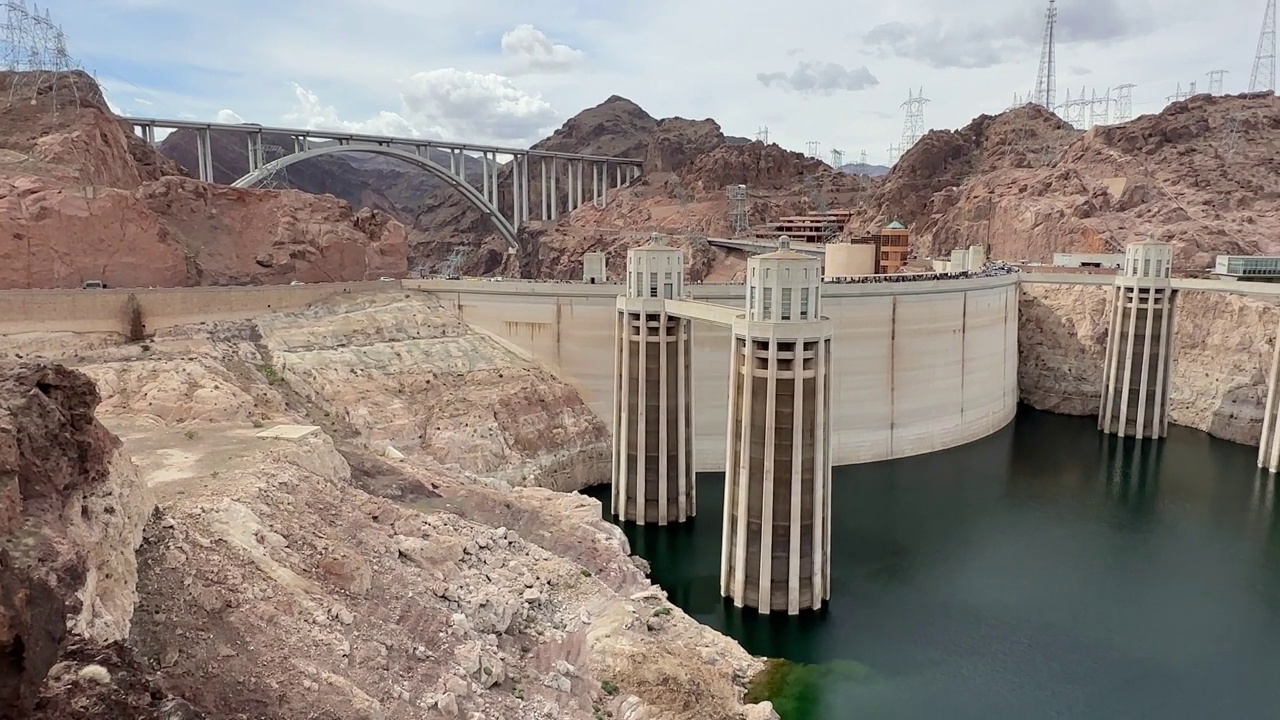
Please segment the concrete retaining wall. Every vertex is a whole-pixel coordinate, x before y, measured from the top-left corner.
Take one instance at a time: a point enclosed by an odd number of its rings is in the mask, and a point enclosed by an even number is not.
[[[931,452],[985,437],[1011,421],[1017,404],[1017,275],[991,278],[856,285],[823,285],[823,313],[833,320],[832,371],[832,456],[837,464],[860,463]],[[404,281],[404,287],[430,291],[472,324],[498,335],[534,354],[580,391],[593,410],[603,418],[611,418],[615,300],[623,286],[468,281]],[[730,345],[728,328],[695,321],[693,357],[697,470],[722,470],[724,463]],[[744,303],[742,286],[690,286],[694,299],[741,307]]]
[[[137,295],[146,329],[152,331],[179,325],[206,321],[243,319],[273,311],[298,309],[316,300],[335,294],[400,288],[400,281],[362,282],[267,286],[81,290],[22,290],[0,291],[0,335],[47,331],[80,332],[125,332],[127,328],[125,304],[129,294]]]

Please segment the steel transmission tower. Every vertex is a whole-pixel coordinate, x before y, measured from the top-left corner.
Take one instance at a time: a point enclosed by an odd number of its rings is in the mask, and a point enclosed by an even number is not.
[[[756,140],[761,142],[765,144],[769,144],[769,129],[767,125],[761,127],[756,134]]]
[[[833,148],[830,150],[831,158],[831,166],[836,169],[839,169],[843,164],[843,150]]]
[[[1225,70],[1214,70],[1207,73],[1209,80],[1209,86],[1208,93],[1215,96],[1223,94],[1224,76],[1229,71]]]
[[[1053,111],[1055,107],[1056,81],[1056,60],[1055,37],[1056,20],[1057,14],[1055,0],[1049,0],[1048,6],[1045,17],[1045,25],[1041,57],[1033,102]]]
[[[929,100],[923,97],[923,90],[921,86],[920,95],[915,95],[909,89],[909,97],[901,106],[905,111],[903,131],[901,143],[898,149],[898,153],[905,153],[916,143],[925,132],[924,121],[924,106]]]
[[[1136,86],[1133,84],[1123,84],[1113,89],[1117,92],[1113,99],[1115,106],[1115,111],[1111,118],[1111,122],[1116,124],[1126,122],[1132,119],[1132,89]]]
[[[860,164],[865,165],[867,164],[867,155],[865,150],[862,150],[860,154]]]
[[[1088,117],[1086,123],[1086,130],[1095,126],[1109,124],[1110,120],[1111,88],[1108,88],[1102,96],[1098,95],[1095,88],[1091,92],[1091,98],[1087,106]]]
[[[807,155],[812,158],[820,159],[820,143],[817,141],[807,141],[806,145],[807,147]]]
[[[1276,0],[1268,0],[1260,33],[1249,88],[1250,92],[1263,92],[1276,90]]]

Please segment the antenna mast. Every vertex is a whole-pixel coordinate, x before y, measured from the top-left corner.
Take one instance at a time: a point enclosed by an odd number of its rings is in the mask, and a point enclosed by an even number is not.
[[[1275,90],[1276,68],[1276,0],[1268,0],[1260,33],[1248,92],[1262,92]]]
[[[1055,107],[1056,81],[1056,64],[1055,31],[1057,13],[1055,0],[1050,0],[1045,15],[1045,25],[1042,49],[1034,99],[1034,103],[1053,111]]]

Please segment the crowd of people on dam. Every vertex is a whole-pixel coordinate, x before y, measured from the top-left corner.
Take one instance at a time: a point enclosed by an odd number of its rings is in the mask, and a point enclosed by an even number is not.
[[[1018,268],[1003,261],[991,261],[984,264],[980,270],[972,270],[941,272],[904,272],[888,274],[864,275],[836,278],[824,279],[824,283],[839,284],[856,284],[925,281],[960,279],[1000,276],[1018,272]]]

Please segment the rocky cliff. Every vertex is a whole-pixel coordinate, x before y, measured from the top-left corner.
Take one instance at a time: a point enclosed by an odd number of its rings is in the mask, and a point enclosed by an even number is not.
[[[1154,236],[1177,246],[1176,264],[1183,270],[1209,267],[1213,254],[1275,252],[1280,176],[1268,169],[1280,162],[1280,99],[1271,94],[1231,96],[1199,95],[1123,124],[1078,132],[1037,106],[1019,108],[995,117],[981,116],[960,131],[932,131],[902,157],[850,231],[895,217],[910,225],[921,255],[937,257],[957,247],[984,244],[995,258],[1046,262],[1055,251],[1115,252],[1128,242]]]
[[[120,436],[159,505],[138,552],[137,601],[124,642],[69,659],[42,684],[44,696],[87,705],[106,690],[150,704],[113,717],[156,717],[152,705],[167,708],[166,718],[479,718],[736,720],[775,717],[766,706],[742,706],[745,683],[762,665],[733,642],[687,617],[645,578],[644,561],[631,557],[623,533],[602,519],[597,501],[536,486],[582,483],[605,434],[575,393],[520,355],[467,328],[426,296],[396,292],[323,302],[308,310],[249,321],[173,328],[140,345],[113,345],[98,337],[17,340],[24,352],[48,351],[76,364],[102,387],[101,419]],[[280,423],[315,424],[316,429],[296,440],[255,437]]]
[[[172,286],[368,279],[406,273],[407,235],[402,225],[373,210],[353,212],[350,205],[335,198],[292,191],[244,190],[212,186],[187,178],[176,164],[155,152],[108,111],[97,87],[88,76],[77,72],[43,78],[33,73],[0,73],[0,93],[12,87],[17,100],[0,107],[0,288],[78,287],[86,280],[100,280],[110,286]]]
[[[1280,307],[1263,300],[1243,296],[1179,290],[1174,345],[1175,356],[1170,385],[1170,421],[1240,443],[1258,443]],[[1022,400],[1033,406],[1067,414],[1096,414],[1099,406],[1105,348],[1110,319],[1109,288],[1024,283],[1021,290],[1019,344],[1019,383]]]
[[[137,563],[135,552],[152,508],[152,499],[118,440],[94,418],[99,395],[88,377],[59,366],[40,363],[12,364],[0,364],[0,717],[90,717],[93,711],[119,706],[120,698],[94,685],[110,684],[110,670],[100,665],[112,656],[112,646],[129,636],[136,600]],[[130,662],[125,657],[106,663],[112,668]],[[95,658],[94,669],[84,670],[85,657]],[[90,687],[87,696],[73,687],[79,683]],[[68,692],[79,699],[71,703]]]
[[[355,428],[373,446],[434,458],[437,462],[518,485],[535,485],[560,490],[574,490],[608,481],[611,448],[608,428],[585,405],[578,393],[529,358],[489,336],[478,333],[425,294],[413,293],[397,297],[371,296],[337,299],[315,305],[303,313],[265,317],[257,327],[276,367],[292,388]]]

